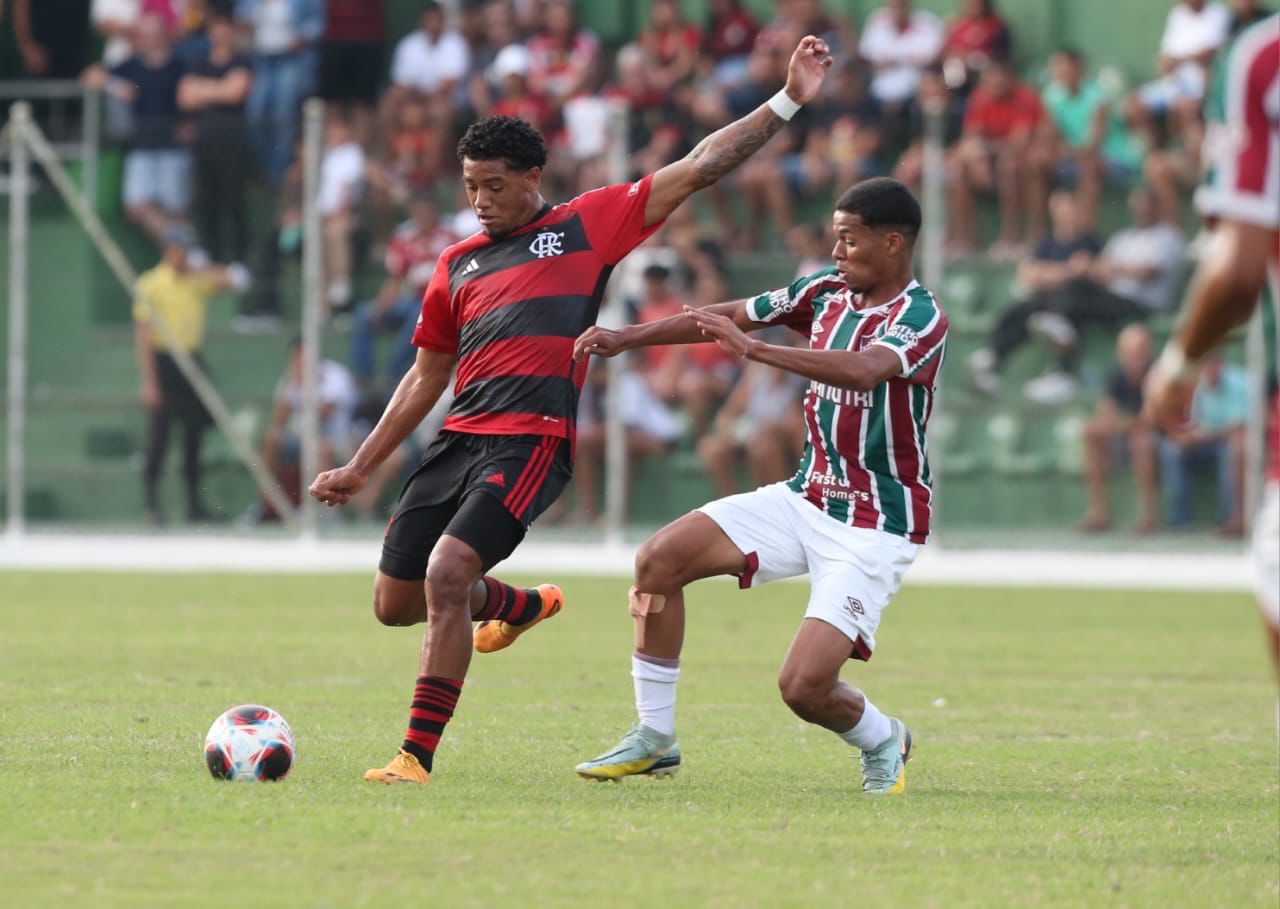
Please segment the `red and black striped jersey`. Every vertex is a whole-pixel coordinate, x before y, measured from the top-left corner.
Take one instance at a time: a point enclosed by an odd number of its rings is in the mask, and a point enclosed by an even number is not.
[[[587,367],[572,361],[574,339],[595,322],[609,275],[617,262],[656,231],[661,224],[644,226],[644,213],[652,179],[651,175],[635,183],[605,187],[582,195],[565,204],[545,208],[530,224],[496,241],[481,232],[444,250],[425,293],[413,343],[419,347],[458,355],[454,400],[442,429],[477,434],[531,434],[572,438],[579,395]]]

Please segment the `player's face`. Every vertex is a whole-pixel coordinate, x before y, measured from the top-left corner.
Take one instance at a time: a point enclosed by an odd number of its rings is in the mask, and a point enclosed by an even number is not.
[[[513,170],[504,161],[477,161],[467,158],[463,162],[463,181],[468,201],[480,222],[483,230],[489,237],[501,237],[526,223],[536,213],[541,170],[537,167],[524,171]]]
[[[838,271],[845,283],[856,293],[863,293],[895,273],[903,239],[901,234],[895,231],[867,228],[859,215],[837,210],[833,220],[833,228],[836,240],[832,253]]]

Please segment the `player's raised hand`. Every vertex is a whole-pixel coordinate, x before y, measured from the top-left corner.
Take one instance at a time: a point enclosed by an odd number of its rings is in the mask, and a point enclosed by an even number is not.
[[[745,357],[752,342],[744,332],[728,317],[704,310],[686,306],[684,310],[687,316],[694,320],[704,336],[718,344],[725,351],[737,357]]]
[[[349,465],[322,472],[308,488],[308,493],[321,502],[330,507],[347,503],[365,484],[367,477],[364,473]]]
[[[829,47],[825,41],[810,35],[802,39],[790,59],[785,90],[788,96],[797,103],[804,104],[814,99],[818,94],[827,72],[833,63]]]
[[[597,326],[592,326],[576,339],[573,350],[573,360],[579,361],[588,356],[593,355],[610,358],[622,352],[626,349],[621,331],[607,329]]]

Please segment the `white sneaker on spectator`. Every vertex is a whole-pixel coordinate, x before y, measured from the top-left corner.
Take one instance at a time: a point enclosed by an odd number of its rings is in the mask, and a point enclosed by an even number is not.
[[[347,306],[351,302],[352,296],[352,288],[349,281],[334,281],[329,286],[327,292],[328,301],[330,305],[331,309],[341,309]]]
[[[1078,381],[1067,373],[1054,370],[1028,381],[1024,387],[1024,394],[1032,402],[1047,406],[1061,405],[1070,402],[1075,396],[1078,390]]]
[[[998,394],[1000,386],[999,377],[995,371],[996,360],[994,352],[988,348],[981,348],[970,354],[967,363],[969,370],[970,381],[974,388],[985,395],[993,397]]]
[[[1034,334],[1042,338],[1057,349],[1068,349],[1074,347],[1078,338],[1078,333],[1070,321],[1060,314],[1051,312],[1038,312],[1029,317],[1027,324],[1029,330]]]

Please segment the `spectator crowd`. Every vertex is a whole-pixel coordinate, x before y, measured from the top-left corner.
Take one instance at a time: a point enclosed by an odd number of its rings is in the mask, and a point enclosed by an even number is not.
[[[917,188],[923,180],[925,135],[936,122],[945,170],[947,257],[1018,263],[1014,294],[966,369],[977,392],[998,395],[1008,356],[1035,337],[1051,349],[1049,369],[1026,386],[1027,397],[1042,406],[1068,401],[1077,393],[1080,338],[1094,325],[1128,340],[1106,412],[1089,425],[1090,477],[1102,476],[1106,436],[1135,441],[1134,466],[1174,478],[1172,521],[1186,515],[1185,468],[1208,443],[1203,438],[1146,440],[1133,427],[1140,343],[1121,330],[1172,310],[1182,269],[1187,195],[1199,179],[1204,100],[1215,54],[1235,31],[1266,14],[1254,0],[1175,0],[1153,45],[1155,79],[1133,86],[1076,48],[1060,47],[1046,60],[1027,60],[995,0],[959,0],[946,20],[903,0],[887,0],[860,22],[829,12],[820,0],[776,0],[772,16],[757,18],[738,0],[707,0],[705,21],[686,20],[678,0],[650,0],[645,25],[631,43],[607,50],[570,0],[423,0],[414,30],[391,36],[381,0],[10,0],[17,47],[31,77],[76,75],[107,97],[109,132],[126,148],[122,200],[127,217],[158,244],[189,222],[198,234],[197,263],[253,263],[254,287],[243,295],[246,330],[278,322],[280,264],[298,252],[302,198],[299,133],[301,102],[315,95],[327,105],[318,204],[324,232],[324,306],[350,325],[350,380],[360,393],[342,397],[347,408],[374,412],[407,366],[418,301],[441,249],[478,228],[459,187],[454,141],[474,118],[497,114],[521,117],[544,131],[551,149],[543,193],[559,201],[607,182],[612,101],[625,101],[628,176],[642,174],[686,153],[701,136],[763,103],[783,81],[791,48],[806,34],[820,35],[833,48],[834,66],[822,96],[728,181],[712,189],[705,218],[681,211],[636,258],[629,316],[648,319],[727,298],[729,256],[784,242],[805,271],[826,263],[827,233],[807,216],[850,182],[888,173]],[[733,465],[745,462],[752,481],[765,483],[789,472],[800,427],[783,403],[799,395],[794,383],[767,370],[742,370],[710,348],[648,352],[619,395],[633,461],[688,444],[722,493],[742,482]],[[584,395],[579,490],[583,517],[596,514],[606,373],[594,369]],[[102,38],[101,62],[78,68],[53,10],[83,15]],[[1098,236],[1105,192],[1128,194],[1131,223],[1104,240]],[[1219,441],[1235,437],[1216,423],[1230,407],[1205,404],[1207,432]],[[1088,528],[1110,520],[1092,479]],[[268,190],[273,209],[252,228],[257,186]],[[381,333],[395,337],[387,363],[377,364]],[[1147,483],[1140,526],[1155,525]],[[271,459],[286,451],[278,425],[271,435]],[[1236,460],[1224,454],[1218,462],[1225,477]],[[1227,368],[1222,388],[1237,387]]]

